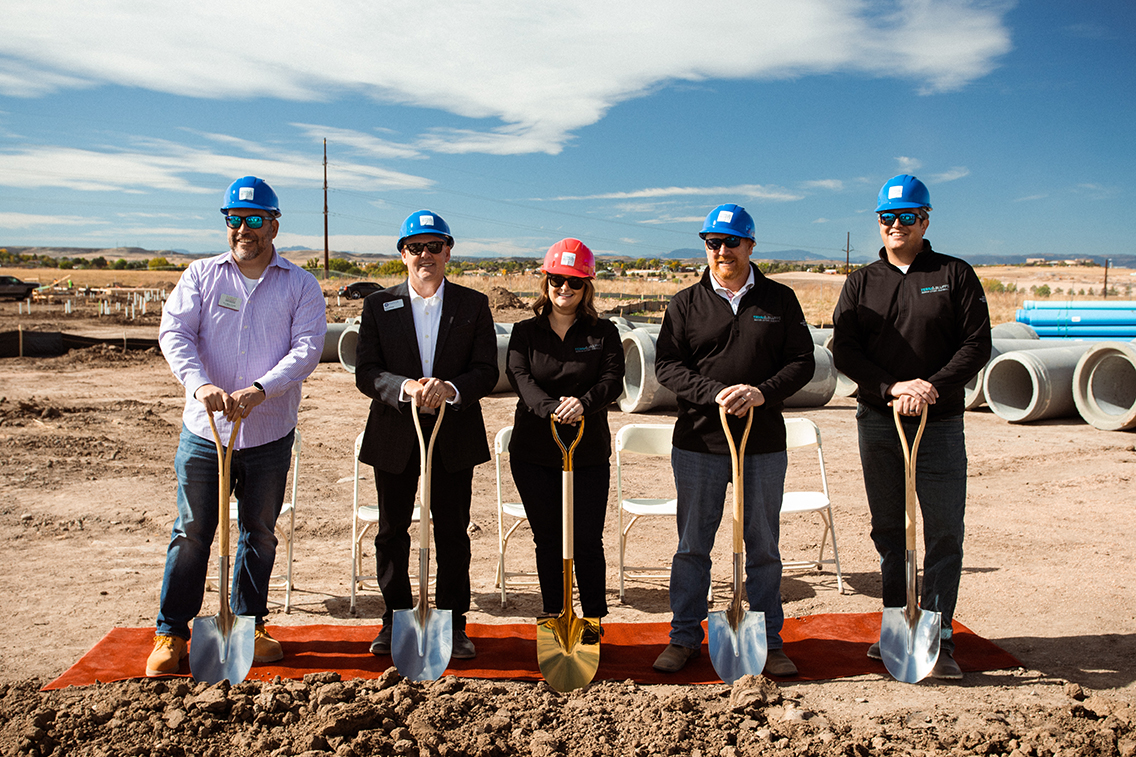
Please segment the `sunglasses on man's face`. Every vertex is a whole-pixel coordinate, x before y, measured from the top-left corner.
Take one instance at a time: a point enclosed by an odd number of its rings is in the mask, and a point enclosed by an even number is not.
[[[741,242],[741,238],[734,235],[730,235],[722,238],[707,238],[704,240],[706,245],[710,250],[717,251],[724,244],[727,248],[732,249],[737,248]]]
[[[444,242],[435,240],[435,241],[415,243],[408,243],[403,246],[403,251],[408,252],[410,255],[417,256],[421,255],[424,251],[428,252],[432,255],[436,255],[440,253],[444,246]]]
[[[225,218],[227,226],[231,229],[239,230],[243,222],[249,229],[256,230],[262,228],[266,220],[266,217],[258,215],[241,216],[235,215],[227,215]]]
[[[886,227],[892,226],[897,218],[902,226],[909,227],[915,224],[924,218],[919,214],[912,212],[896,213],[887,212],[878,214],[879,222]]]
[[[583,288],[584,284],[584,279],[579,277],[567,277],[559,275],[548,275],[548,283],[554,288],[561,288],[566,282],[572,290],[579,290]]]

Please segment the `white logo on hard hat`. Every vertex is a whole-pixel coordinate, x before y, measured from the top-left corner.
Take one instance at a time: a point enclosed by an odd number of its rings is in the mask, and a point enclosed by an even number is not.
[[[419,218],[419,224],[423,226],[434,226],[434,217],[431,215],[421,215]]]
[[[902,198],[903,194],[903,189],[902,185],[896,185],[889,188],[888,195],[888,199]]]
[[[238,199],[241,201],[253,201],[255,198],[255,194],[254,187],[240,187],[238,190]]]
[[[733,211],[723,210],[719,212],[717,220],[718,222],[727,224],[731,223],[734,215]]]
[[[576,254],[569,252],[563,252],[561,258],[561,264],[568,267],[574,267],[576,262]]]

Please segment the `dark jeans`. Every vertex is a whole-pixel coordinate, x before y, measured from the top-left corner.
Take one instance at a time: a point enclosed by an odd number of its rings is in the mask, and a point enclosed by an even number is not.
[[[430,556],[436,567],[434,606],[452,611],[454,630],[464,630],[470,603],[470,577],[471,547],[467,530],[470,520],[473,468],[448,474],[442,461],[436,458],[431,473],[431,497],[433,544]],[[374,469],[379,513],[378,529],[375,537],[377,578],[386,606],[383,616],[384,625],[390,623],[395,609],[409,609],[417,605],[417,586],[412,588],[408,577],[412,539],[409,532],[420,475],[419,451],[416,444],[404,471],[394,474]],[[433,416],[422,416],[423,431],[428,443],[433,426]],[[412,543],[418,544],[417,529]],[[414,549],[416,565],[418,552]]]
[[[201,610],[211,547],[218,524],[219,510],[218,456],[214,441],[200,438],[183,427],[175,460],[178,516],[174,524],[168,548],[157,622],[157,633],[190,638],[189,621],[198,616]],[[277,542],[274,530],[285,493],[294,431],[281,439],[256,447],[232,451],[232,498],[239,500],[239,535],[232,564],[231,608],[237,615],[251,615],[260,623],[267,613],[268,583],[272,572]]]
[[[916,460],[916,487],[924,539],[920,605],[923,609],[942,613],[942,649],[953,653],[951,623],[957,602],[962,566],[967,465],[963,417],[959,415],[927,422]],[[871,536],[880,556],[884,607],[900,607],[906,604],[905,564],[906,560],[905,518],[906,500],[902,450],[891,410],[885,413],[860,403],[857,409],[859,446],[867,496],[871,514]],[[913,442],[919,422],[919,417],[904,417],[903,424],[909,443]]]
[[[544,613],[560,613],[563,608],[562,469],[524,462],[511,455],[510,465],[514,481],[524,505],[535,544],[537,565]],[[584,617],[605,617],[608,611],[606,599],[606,566],[603,542],[603,535],[610,481],[610,464],[577,468],[573,473],[574,501],[573,515],[574,571]]]

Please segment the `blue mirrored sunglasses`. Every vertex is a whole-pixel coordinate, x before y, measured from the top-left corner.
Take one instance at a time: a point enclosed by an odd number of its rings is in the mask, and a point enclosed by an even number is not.
[[[258,215],[241,216],[235,215],[227,215],[225,218],[227,226],[231,229],[236,230],[240,228],[243,222],[250,229],[256,230],[261,228],[266,220],[266,217]]]
[[[923,216],[917,213],[911,212],[896,213],[890,212],[885,212],[878,215],[879,221],[884,226],[892,226],[897,218],[902,226],[908,227],[913,225],[918,221],[923,220]]]
[[[740,245],[741,237],[734,235],[730,235],[722,238],[705,238],[704,240],[707,247],[716,252],[723,244],[728,248],[732,249],[736,248]]]

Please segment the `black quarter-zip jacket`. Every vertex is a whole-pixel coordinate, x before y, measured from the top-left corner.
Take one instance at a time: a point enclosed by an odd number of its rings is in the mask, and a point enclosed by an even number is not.
[[[834,330],[833,349],[835,366],[857,384],[859,401],[888,413],[886,389],[894,383],[919,378],[930,382],[940,394],[937,402],[929,407],[930,419],[962,414],[965,406],[965,386],[989,360],[991,351],[990,319],[985,294],[973,268],[963,260],[935,252],[927,240],[905,274],[887,260],[885,249],[880,248],[880,259],[849,274],[833,315]]]
[[[655,372],[660,383],[677,395],[679,409],[672,444],[682,450],[727,455],[730,450],[721,425],[716,396],[725,387],[742,383],[758,387],[766,401],[754,409],[753,427],[744,454],[785,451],[785,427],[781,411],[784,400],[809,383],[815,370],[814,347],[801,307],[791,288],[767,278],[751,263],[755,285],[743,296],[736,316],[729,303],[713,290],[710,271],[706,270],[698,283],[677,293],[669,304],[656,344]]]

